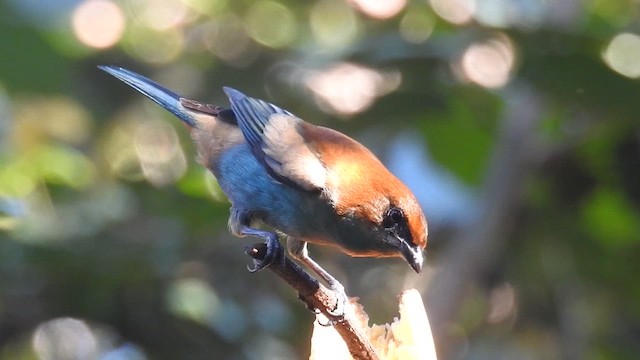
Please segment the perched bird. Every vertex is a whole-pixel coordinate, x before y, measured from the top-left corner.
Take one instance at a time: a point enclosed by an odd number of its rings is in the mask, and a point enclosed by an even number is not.
[[[199,162],[213,173],[232,205],[229,221],[229,230],[237,236],[253,236],[265,239],[267,247],[265,259],[250,270],[257,271],[270,264],[283,252],[275,232],[261,228],[262,223],[286,236],[289,253],[314,271],[335,290],[342,290],[340,283],[308,256],[307,243],[335,246],[351,256],[362,257],[403,257],[418,274],[423,267],[423,253],[427,240],[427,224],[419,203],[409,189],[386,169],[384,165],[364,146],[344,134],[331,129],[310,124],[281,108],[265,101],[249,97],[234,89],[227,87],[223,88],[231,104],[230,110],[185,99],[149,79],[126,69],[110,66],[98,67],[131,86],[179,118],[188,125],[197,149]]]

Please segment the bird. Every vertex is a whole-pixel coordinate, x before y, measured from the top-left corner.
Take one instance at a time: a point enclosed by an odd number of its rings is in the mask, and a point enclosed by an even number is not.
[[[251,236],[263,239],[266,244],[266,256],[248,270],[255,272],[282,259],[283,250],[277,235],[287,238],[287,252],[314,272],[334,290],[344,294],[344,286],[309,256],[308,244],[332,246],[353,257],[402,257],[416,273],[421,273],[428,234],[426,218],[417,199],[407,186],[391,173],[375,155],[359,142],[338,131],[306,122],[288,111],[266,101],[250,97],[233,88],[223,87],[231,106],[226,108],[184,98],[150,79],[118,66],[99,65],[101,69],[132,87],[180,119],[188,127],[197,151],[197,161],[212,172],[231,204],[228,226],[231,233],[239,237]]]

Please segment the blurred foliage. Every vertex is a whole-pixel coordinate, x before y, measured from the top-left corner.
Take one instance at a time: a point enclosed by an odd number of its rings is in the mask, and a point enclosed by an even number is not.
[[[110,63],[140,72],[189,98],[226,105],[220,86],[229,85],[273,102],[314,123],[341,129],[366,143],[416,191],[430,219],[429,269],[421,276],[410,274],[407,266],[396,260],[355,259],[313,246],[320,262],[344,282],[350,294],[359,296],[375,322],[388,322],[396,311],[396,293],[411,286],[426,294],[439,263],[447,262],[446,248],[458,240],[455,230],[472,225],[483,198],[496,150],[504,126],[504,112],[509,99],[526,88],[540,98],[530,174],[511,207],[516,220],[489,269],[476,279],[462,301],[458,317],[450,319],[445,333],[436,334],[443,358],[539,358],[632,359],[640,352],[640,281],[640,122],[638,102],[640,69],[640,9],[636,1],[447,0],[326,0],[307,2],[284,0],[71,0],[55,2],[8,0],[0,3],[0,341],[1,359],[230,359],[299,358],[307,356],[313,316],[303,308],[292,291],[269,273],[248,274],[241,241],[225,231],[229,205],[212,177],[196,163],[188,134],[170,115],[95,67]],[[422,154],[402,150],[421,148]]]

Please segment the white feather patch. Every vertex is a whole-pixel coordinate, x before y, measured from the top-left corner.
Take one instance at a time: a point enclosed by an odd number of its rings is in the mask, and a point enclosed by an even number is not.
[[[304,189],[309,190],[323,189],[325,187],[327,174],[324,166],[315,152],[311,150],[298,130],[298,125],[302,120],[289,115],[279,114],[275,114],[270,117],[269,121],[264,129],[262,149],[266,156],[265,162],[278,174],[291,180]]]

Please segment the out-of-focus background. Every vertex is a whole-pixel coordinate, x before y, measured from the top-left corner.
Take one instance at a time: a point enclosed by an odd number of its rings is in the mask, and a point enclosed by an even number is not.
[[[194,160],[194,149],[184,128],[170,115],[122,83],[95,68],[99,64],[119,65],[143,74],[190,98],[226,106],[221,86],[228,85],[280,105],[307,120],[344,131],[368,145],[417,194],[431,223],[426,271],[418,277],[400,260],[353,259],[331,250],[312,247],[312,254],[344,283],[350,295],[359,296],[374,323],[390,322],[397,313],[397,294],[405,288],[417,287],[426,302],[441,359],[632,359],[640,353],[640,35],[640,8],[636,0],[583,0],[349,0],[296,1],[292,0],[3,0],[0,7],[0,359],[290,359],[308,356],[312,316],[297,299],[296,293],[267,271],[251,275],[245,268],[249,261],[242,248],[253,240],[232,238],[225,229],[229,205],[213,180]]]

